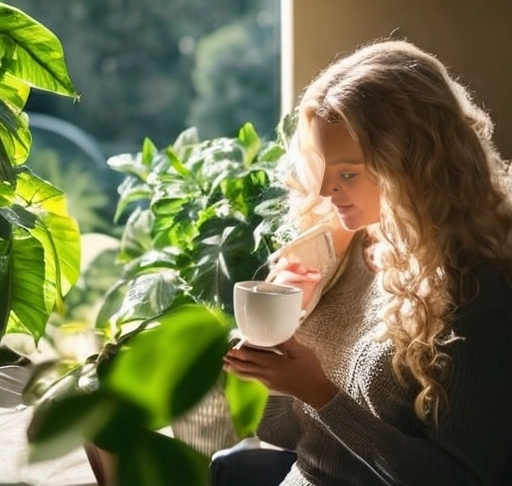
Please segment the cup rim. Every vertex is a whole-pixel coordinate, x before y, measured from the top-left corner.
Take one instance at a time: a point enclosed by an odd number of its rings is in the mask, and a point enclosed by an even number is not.
[[[288,284],[279,284],[272,282],[263,281],[257,280],[247,280],[245,281],[240,281],[235,283],[234,287],[242,290],[249,291],[258,286],[259,285],[264,286],[268,286],[268,290],[260,292],[269,295],[275,294],[276,295],[295,295],[303,292],[300,287]],[[276,290],[276,292],[272,292],[272,288]]]

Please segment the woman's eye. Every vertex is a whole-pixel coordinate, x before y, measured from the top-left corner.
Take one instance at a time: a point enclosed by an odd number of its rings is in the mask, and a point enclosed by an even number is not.
[[[343,179],[348,180],[352,179],[358,174],[354,173],[340,173],[340,177]]]

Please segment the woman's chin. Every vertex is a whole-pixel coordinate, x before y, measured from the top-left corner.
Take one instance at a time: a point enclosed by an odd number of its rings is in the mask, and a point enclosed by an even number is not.
[[[353,217],[346,215],[342,215],[338,213],[338,215],[341,225],[345,230],[350,231],[356,231],[378,223],[378,219],[377,221],[372,220],[368,221],[361,218]]]
[[[341,216],[339,216],[340,221],[341,225],[345,230],[350,231],[356,231],[366,226],[366,225],[359,221],[354,218],[348,218]]]

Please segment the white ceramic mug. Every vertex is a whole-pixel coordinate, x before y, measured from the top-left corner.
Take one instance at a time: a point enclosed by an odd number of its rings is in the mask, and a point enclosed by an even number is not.
[[[302,289],[289,285],[283,285],[260,281],[245,281],[234,284],[234,312],[237,325],[244,339],[251,345],[266,347],[272,347],[287,340],[293,335],[299,324],[302,312]]]

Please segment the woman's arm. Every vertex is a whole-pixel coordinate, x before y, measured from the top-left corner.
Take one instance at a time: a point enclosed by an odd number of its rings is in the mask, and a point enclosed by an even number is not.
[[[505,486],[504,475],[511,460],[512,434],[512,401],[510,391],[512,384],[512,322],[508,314],[479,311],[466,317],[461,327],[462,339],[454,341],[447,350],[453,361],[453,371],[447,389],[449,407],[446,414],[440,417],[438,427],[431,425],[425,428],[426,437],[421,439],[408,436],[365,410],[346,394],[340,391],[333,400],[317,411],[318,418],[341,443],[392,485],[437,486],[477,485],[482,486]]]
[[[263,417],[259,425],[257,432],[258,437],[264,441],[285,449],[294,450],[300,437],[300,429],[294,409],[294,398],[286,395],[274,395],[270,394],[268,399]]]
[[[364,464],[383,480],[383,484],[413,486],[495,486],[507,484],[500,481],[510,458],[512,439],[512,400],[509,395],[512,382],[512,322],[506,313],[480,311],[465,318],[459,334],[465,338],[452,342],[446,350],[452,357],[454,369],[447,388],[449,408],[446,415],[440,417],[438,427],[426,425],[424,438],[408,436],[395,427],[375,416],[329,382],[312,350],[293,340],[280,347],[286,353],[282,356],[262,351],[241,348],[228,356],[229,366],[240,375],[258,378],[270,388],[295,396],[310,407],[309,414],[316,417],[332,434]]]

